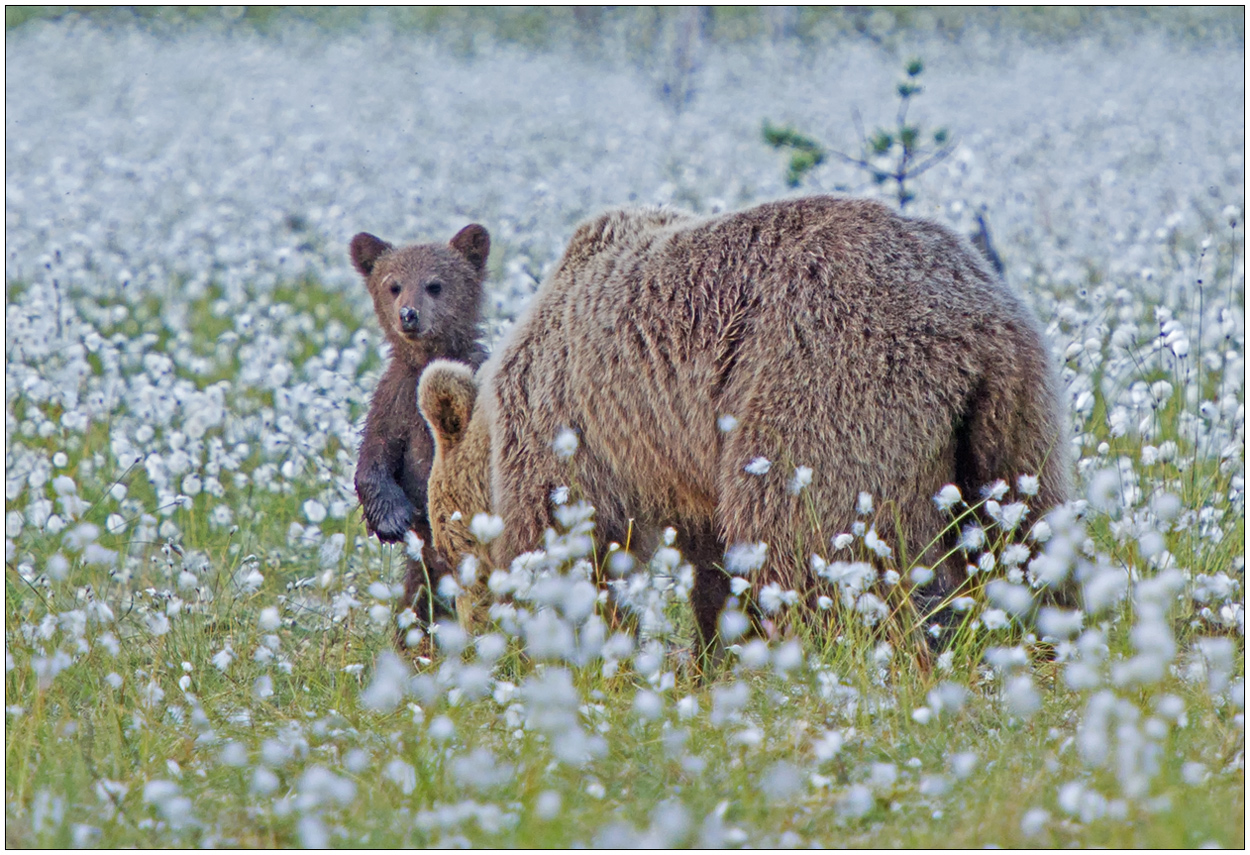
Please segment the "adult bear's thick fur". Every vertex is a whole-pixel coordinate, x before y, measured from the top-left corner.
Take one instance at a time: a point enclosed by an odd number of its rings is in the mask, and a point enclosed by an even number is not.
[[[645,554],[668,524],[677,527],[681,550],[697,569],[692,602],[703,642],[711,642],[730,583],[720,564],[729,545],[765,541],[767,562],[754,578],[811,593],[810,554],[829,554],[829,537],[852,529],[861,490],[874,496],[876,533],[894,548],[897,565],[937,564],[932,596],[955,589],[965,573],[962,555],[940,562],[958,536],[932,498],[946,484],[954,482],[971,501],[993,480],[1039,475],[1040,491],[1027,499],[1032,520],[1068,497],[1070,485],[1063,412],[1047,349],[1033,317],[964,240],[931,222],[905,218],[872,201],[817,197],[776,203],[708,219],[669,210],[633,209],[608,212],[578,227],[562,259],[506,342],[474,377],[468,369],[436,364],[424,373],[419,398],[437,443],[428,496],[436,544],[452,553],[472,543],[464,526],[488,502],[506,525],[491,551],[497,565],[539,545],[551,518],[550,494],[557,485],[575,485],[596,508],[598,538],[624,543],[632,519],[632,544]],[[551,443],[565,427],[578,433],[580,448],[568,463],[558,458]],[[798,493],[790,486],[798,466],[813,469],[812,483]],[[746,470],[760,456],[772,464],[763,475]]]

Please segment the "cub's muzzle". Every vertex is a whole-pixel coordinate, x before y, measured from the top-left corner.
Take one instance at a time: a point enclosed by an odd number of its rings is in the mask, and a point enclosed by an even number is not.
[[[415,308],[407,306],[400,309],[399,315],[402,331],[406,333],[417,332],[419,327],[419,313]]]

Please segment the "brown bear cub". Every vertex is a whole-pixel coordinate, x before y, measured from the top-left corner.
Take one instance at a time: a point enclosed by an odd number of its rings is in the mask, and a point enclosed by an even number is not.
[[[715,653],[718,618],[730,592],[729,569],[750,573],[755,590],[773,581],[800,592],[813,607],[824,583],[812,572],[811,555],[831,557],[830,539],[861,521],[856,498],[862,490],[874,498],[875,516],[868,519],[900,570],[920,563],[935,570],[932,584],[915,594],[924,608],[956,591],[966,578],[965,557],[956,547],[960,534],[932,497],[954,483],[972,505],[986,486],[1002,478],[1009,496],[1027,502],[1030,522],[1068,498],[1070,489],[1065,416],[1049,353],[1035,319],[965,239],[934,223],[903,217],[872,201],[818,197],[779,202],[707,219],[670,210],[614,210],[583,224],[509,336],[476,376],[466,367],[436,362],[421,376],[420,408],[434,431],[436,450],[428,491],[435,543],[453,555],[473,545],[466,525],[475,512],[491,510],[504,520],[504,532],[489,545],[496,567],[539,545],[554,519],[549,497],[557,486],[575,486],[596,509],[598,539],[630,544],[642,554],[655,547],[665,526],[676,526],[680,550],[696,569],[692,603],[704,653]],[[767,543],[761,566],[734,568],[733,546]],[[580,439],[572,459],[560,460],[552,441],[570,428]]]
[[[487,358],[480,339],[480,310],[490,242],[486,229],[476,224],[465,227],[447,245],[427,244],[398,248],[368,233],[357,234],[350,243],[351,262],[366,281],[380,325],[391,347],[391,362],[375,388],[368,413],[354,481],[368,529],[384,543],[402,543],[411,530],[424,542],[421,562],[408,556],[403,606],[412,607],[421,624],[450,611],[436,596],[430,597],[429,584],[436,594],[439,580],[452,569],[457,556],[446,556],[434,547],[427,509],[427,482],[433,457],[433,440],[418,410],[416,392],[420,374],[433,359],[449,359],[476,368]]]

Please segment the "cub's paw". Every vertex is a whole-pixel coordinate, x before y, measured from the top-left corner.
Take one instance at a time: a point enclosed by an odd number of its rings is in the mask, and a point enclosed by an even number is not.
[[[404,542],[407,533],[413,525],[416,514],[416,508],[405,497],[401,500],[381,501],[365,508],[366,522],[375,535],[384,543]]]

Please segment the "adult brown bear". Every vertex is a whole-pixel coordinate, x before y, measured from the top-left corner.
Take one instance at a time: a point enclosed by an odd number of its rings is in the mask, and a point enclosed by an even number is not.
[[[703,644],[711,644],[731,582],[722,566],[728,546],[767,542],[767,558],[751,579],[757,587],[773,581],[815,598],[811,554],[828,554],[830,536],[852,529],[861,490],[875,498],[875,531],[894,551],[895,566],[936,565],[930,597],[954,590],[965,576],[963,555],[944,559],[958,535],[932,497],[950,483],[974,500],[983,486],[1002,478],[1015,490],[1020,475],[1038,476],[1036,495],[1025,496],[1033,519],[1068,497],[1070,486],[1063,413],[1046,346],[1030,313],[965,241],[934,223],[901,217],[876,202],[818,197],[773,203],[707,220],[671,210],[633,209],[608,212],[578,227],[563,258],[505,342],[476,375],[466,367],[435,363],[422,376],[418,398],[437,444],[428,492],[435,543],[450,554],[474,548],[467,527],[475,513],[490,510],[503,517],[503,533],[490,547],[496,566],[537,545],[552,522],[550,496],[558,485],[575,486],[596,509],[597,537],[651,550],[665,525],[677,527],[679,548],[697,569],[692,602]],[[567,429],[580,439],[575,455],[565,461],[552,443]]]

